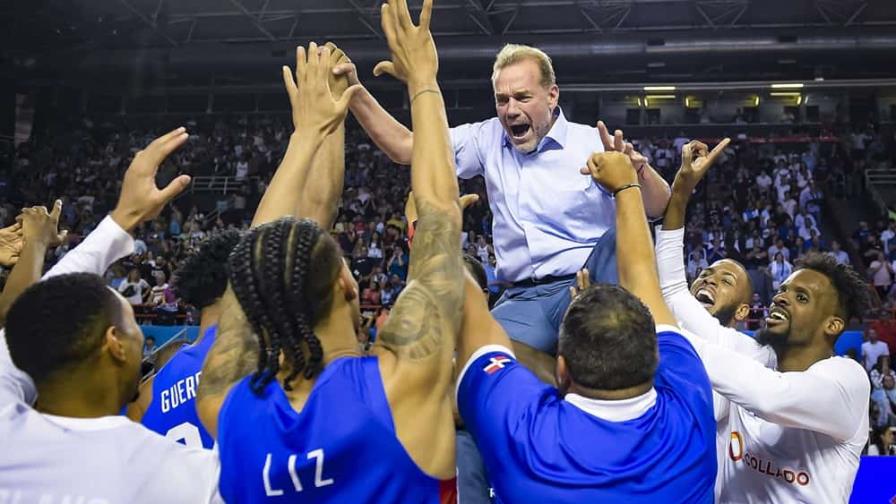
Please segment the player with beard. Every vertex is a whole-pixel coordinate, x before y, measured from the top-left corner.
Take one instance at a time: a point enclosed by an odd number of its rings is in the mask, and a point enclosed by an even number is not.
[[[833,257],[809,253],[778,289],[763,328],[757,333],[758,344],[770,346],[775,352],[779,371],[769,369],[755,359],[706,337],[691,335],[691,340],[702,359],[714,389],[724,400],[715,400],[716,416],[726,433],[727,446],[719,460],[718,501],[724,503],[788,503],[807,502],[848,503],[861,452],[868,438],[870,384],[862,366],[850,358],[831,357],[834,343],[852,317],[861,316],[868,307],[868,286],[850,266],[837,264]],[[692,142],[683,148],[683,164],[673,184],[673,201],[690,193],[712,164],[706,146]]]
[[[188,185],[190,177],[180,176],[163,189],[156,188],[155,179],[159,164],[188,138],[181,127],[155,140],[134,158],[124,177],[117,206],[78,247],[67,253],[42,281],[26,290],[9,309],[5,331],[0,334],[0,487],[10,502],[173,502],[196,503],[217,500],[218,463],[212,452],[181,446],[117,414],[136,395],[142,358],[143,337],[130,304],[118,293],[107,287],[100,276],[113,262],[134,252],[134,241],[129,232],[158,215],[162,208]]]
[[[201,420],[217,439],[222,463],[222,496],[233,502],[261,502],[280,495],[294,502],[436,502],[455,497],[454,427],[450,396],[454,344],[463,298],[463,262],[459,245],[461,221],[457,182],[451,155],[444,105],[436,78],[438,60],[429,30],[432,0],[424,1],[419,26],[413,26],[406,2],[391,0],[382,7],[382,21],[393,59],[376,67],[407,82],[415,131],[411,183],[419,215],[410,261],[410,282],[400,295],[369,356],[362,356],[357,344],[360,316],[357,286],[337,244],[314,220],[285,218],[251,229],[231,255],[231,304],[221,322],[219,336],[205,364],[197,405]],[[301,141],[313,149],[332,124],[344,118],[348,100],[329,104],[320,87],[329,71],[312,44],[307,63],[300,48],[298,62],[300,118],[308,127]]]
[[[749,316],[753,287],[748,274],[740,263],[731,259],[721,259],[704,269],[688,290],[684,264],[683,247],[685,215],[691,195],[699,180],[684,175],[698,170],[705,173],[729,143],[727,137],[710,152],[701,142],[693,141],[682,148],[682,163],[687,164],[674,179],[672,195],[663,220],[663,224],[656,234],[656,254],[660,278],[664,296],[682,328],[710,341],[746,355],[771,368],[776,367],[776,356],[771,348],[758,344],[756,340],[736,330],[735,325]]]

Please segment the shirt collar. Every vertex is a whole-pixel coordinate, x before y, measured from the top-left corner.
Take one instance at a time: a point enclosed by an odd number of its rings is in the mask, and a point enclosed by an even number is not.
[[[587,398],[578,394],[570,393],[565,396],[564,400],[587,413],[602,419],[615,422],[621,422],[630,420],[640,417],[655,405],[657,396],[655,389],[651,387],[646,393],[632,398],[617,400],[603,400]]]
[[[533,153],[541,152],[550,142],[557,144],[561,149],[565,146],[567,138],[568,122],[565,117],[559,104],[554,110],[553,114],[555,118],[552,126],[545,137],[540,140]],[[503,131],[503,143],[505,147],[514,148],[506,131]]]

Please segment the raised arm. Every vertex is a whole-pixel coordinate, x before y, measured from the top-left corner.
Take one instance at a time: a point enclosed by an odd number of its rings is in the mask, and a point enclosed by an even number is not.
[[[724,326],[704,308],[702,304],[693,297],[688,289],[685,272],[683,249],[684,227],[686,210],[691,194],[729,142],[727,137],[711,151],[703,144],[695,140],[682,147],[682,165],[677,174],[672,186],[672,195],[666,211],[662,228],[657,231],[656,253],[660,282],[664,298],[683,328],[688,330],[697,336],[752,356],[758,355],[759,347],[752,338],[733,329]],[[767,361],[768,352],[764,352]]]
[[[62,206],[61,200],[56,200],[52,211],[48,213],[46,208],[41,205],[23,209],[21,228],[23,243],[22,249],[18,261],[10,273],[0,298],[0,326],[5,325],[5,318],[9,308],[22,292],[39,280],[42,274],[46,252],[49,248],[60,245],[65,238],[66,232],[59,233],[58,228],[58,222]]]
[[[327,206],[322,199],[333,199],[331,185],[326,183],[311,187],[323,188],[323,194],[313,202],[304,206],[297,201],[297,195],[306,194],[304,187],[313,163],[327,169],[340,165],[339,175],[340,187],[344,165],[344,121],[350,97],[359,90],[359,86],[348,87],[336,100],[332,95],[328,82],[333,63],[329,46],[319,47],[312,41],[307,52],[304,47],[297,47],[295,79],[287,66],[282,67],[283,79],[291,104],[294,127],[286,152],[268,188],[262,198],[252,222],[253,227],[290,215],[295,217],[300,210],[316,209],[312,216],[329,221],[333,217],[322,209]]]
[[[369,92],[366,88],[363,88],[352,97],[349,107],[353,115],[376,145],[394,162],[404,165],[411,164],[413,142],[413,133],[406,127],[389,114]],[[351,85],[360,85],[355,66],[349,59],[342,62],[333,68],[333,74],[339,76],[345,76]]]
[[[328,230],[332,227],[337,214],[339,199],[343,191],[345,167],[345,124],[344,119],[338,123],[337,129],[328,135],[314,157],[304,179],[301,183],[302,188],[298,198],[295,215],[313,220],[319,223],[323,229]],[[349,89],[349,80],[345,77],[329,72],[328,82],[333,99],[338,100]],[[345,53],[330,42],[325,45],[331,51],[329,61],[331,67],[347,60]],[[359,87],[351,93],[357,94]]]
[[[165,206],[186,188],[190,182],[189,175],[180,175],[163,188],[157,188],[155,177],[162,162],[173,152],[184,144],[188,138],[185,128],[181,127],[157,138],[144,149],[136,154],[124,175],[117,205],[109,215],[74,249],[68,252],[43,278],[74,272],[88,272],[101,275],[116,261],[133,253],[134,241],[130,234],[140,223],[156,218]]]
[[[870,393],[870,383],[861,365],[850,359],[836,358],[822,360],[803,372],[780,372],[769,369],[753,359],[695,336],[687,331],[683,331],[701,357],[714,391],[759,417],[782,426],[805,429],[826,434],[839,441],[845,441],[856,435],[861,422],[860,418],[867,415],[868,397]]]
[[[316,213],[317,218],[328,221],[332,218],[325,199],[335,199],[342,184],[342,175],[341,156],[333,151],[324,152],[320,159],[330,159],[330,165],[324,168],[336,168],[339,174],[318,177],[327,180],[311,182],[310,188],[316,187],[327,194],[316,200],[319,206],[312,208],[310,202],[300,203],[296,201],[296,188],[305,186],[311,159],[317,142],[341,128],[347,111],[349,95],[359,88],[347,88],[337,100],[332,95],[328,82],[332,65],[331,48],[327,46],[319,49],[315,43],[311,43],[307,52],[302,47],[297,50],[297,85],[287,67],[283,69],[284,82],[290,97],[296,129],[289,148],[294,150],[293,156],[288,152],[263,198],[252,225],[256,226],[283,216],[308,211],[310,217]],[[202,381],[197,393],[197,413],[209,433],[216,438],[218,413],[229,391],[235,383],[252,372],[257,365],[258,341],[231,289],[229,287],[222,299],[222,315],[216,339],[204,363]],[[330,222],[319,222],[325,226]]]
[[[619,284],[640,299],[652,313],[656,325],[678,325],[663,298],[659,285],[653,246],[645,217],[644,205],[637,174],[628,156],[620,152],[594,153],[588,161],[588,166],[582,169],[582,174],[589,174],[608,191],[613,194],[616,202],[616,225],[617,229],[616,252]]]
[[[460,244],[461,214],[458,199],[458,190],[444,105],[436,79],[438,61],[429,26],[433,0],[424,0],[419,26],[413,26],[405,0],[391,0],[382,6],[382,22],[393,60],[377,64],[375,74],[388,73],[407,83],[415,136],[411,166],[411,182],[418,218],[410,262],[409,283],[397,301],[373,351],[380,357],[380,366],[398,437],[420,469],[439,478],[450,478],[455,474],[453,442],[454,423],[449,393],[456,333],[460,324],[464,273]],[[421,425],[432,426],[421,430]]]

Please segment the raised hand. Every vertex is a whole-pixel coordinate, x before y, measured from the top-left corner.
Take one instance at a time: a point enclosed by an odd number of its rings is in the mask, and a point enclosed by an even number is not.
[[[639,152],[635,150],[633,145],[629,142],[624,141],[623,133],[620,129],[615,130],[613,136],[610,135],[608,129],[603,121],[598,121],[597,127],[601,141],[604,147],[605,152],[621,152],[625,154],[630,158],[635,169],[639,174],[648,163],[648,159]]]
[[[26,243],[36,242],[41,243],[48,247],[55,247],[61,245],[64,241],[68,232],[66,231],[58,232],[58,224],[62,207],[62,201],[57,199],[51,212],[48,212],[47,208],[43,206],[36,206],[23,209],[22,218],[22,234]]]
[[[145,221],[156,218],[167,203],[171,201],[189,185],[191,178],[187,175],[178,176],[162,189],[157,188],[155,179],[159,166],[171,153],[184,144],[188,137],[184,127],[180,127],[156,139],[145,148],[136,154],[124,175],[117,205],[110,215],[122,228],[129,232]]]
[[[284,84],[291,104],[293,121],[296,131],[314,131],[324,136],[336,130],[345,118],[351,96],[360,89],[360,85],[347,87],[341,95],[335,99],[330,89],[329,81],[333,76],[331,70],[333,65],[331,49],[327,46],[319,48],[313,41],[306,52],[304,47],[297,47],[295,80],[288,66],[282,68]]]
[[[0,229],[0,266],[9,267],[15,266],[22,251],[24,242],[22,232],[22,222],[18,219],[13,225]]]
[[[373,69],[375,77],[387,73],[411,86],[423,86],[435,82],[438,69],[438,59],[434,43],[429,28],[432,9],[432,0],[424,0],[418,26],[413,25],[406,0],[387,0],[381,8],[382,27],[387,39],[391,55],[391,61],[381,61]]]
[[[637,185],[638,177],[629,157],[621,152],[611,151],[600,153],[594,153],[589,159],[586,167],[581,168],[580,173],[592,176],[594,180],[608,191],[614,194],[621,189]]]
[[[682,164],[676,176],[672,187],[674,191],[689,195],[705,175],[718,157],[730,142],[730,138],[725,138],[711,151],[709,151],[707,145],[695,140],[685,144],[682,148]]]
[[[348,87],[360,84],[357,74],[355,65],[345,53],[332,42],[327,42],[324,46],[329,48],[331,52],[330,61],[331,68],[329,82],[330,90],[334,100],[338,99],[345,91]]]

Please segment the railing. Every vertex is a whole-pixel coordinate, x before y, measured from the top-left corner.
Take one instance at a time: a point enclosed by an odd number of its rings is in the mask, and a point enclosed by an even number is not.
[[[191,189],[192,192],[216,192],[225,195],[242,189],[243,185],[247,183],[254,183],[258,181],[259,177],[246,177],[239,179],[232,176],[196,176],[192,178]]]
[[[887,189],[896,188],[896,169],[889,168],[887,169],[867,169],[864,174],[865,178],[865,186],[871,195],[876,205],[881,213],[886,213],[887,209],[889,205],[887,199],[884,197],[882,189]]]

